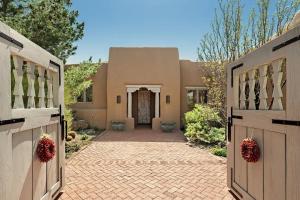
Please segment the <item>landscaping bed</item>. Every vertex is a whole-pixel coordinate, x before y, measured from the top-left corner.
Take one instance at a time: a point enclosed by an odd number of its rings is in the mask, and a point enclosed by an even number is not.
[[[97,136],[101,134],[104,130],[100,130],[96,128],[86,128],[88,129],[83,129],[76,131],[72,131],[68,132],[66,144],[65,142],[65,158],[67,159],[71,157],[73,153],[77,152],[78,151],[87,145],[90,144],[93,139]]]
[[[194,110],[190,111],[185,114],[185,135],[190,145],[195,146],[209,150],[213,155],[219,156],[226,157],[227,153],[225,135],[225,129],[221,122],[221,118],[219,116],[218,112],[211,108],[207,106],[203,105],[195,105]]]

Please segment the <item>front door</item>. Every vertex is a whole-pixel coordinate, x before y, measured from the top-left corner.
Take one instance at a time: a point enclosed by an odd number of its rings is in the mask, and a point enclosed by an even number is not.
[[[150,91],[146,90],[139,90],[138,93],[138,124],[150,124]]]

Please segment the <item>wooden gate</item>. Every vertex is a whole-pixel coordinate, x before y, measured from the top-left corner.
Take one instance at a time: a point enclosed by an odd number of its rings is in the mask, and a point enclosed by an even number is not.
[[[59,193],[64,184],[64,141],[63,98],[63,62],[4,24],[0,22],[0,132],[0,200],[16,200],[20,199],[29,200],[54,199]],[[46,163],[42,163],[37,157],[36,152],[37,145],[42,133],[47,133],[54,140],[56,153],[53,159]]]
[[[300,26],[297,26],[284,34],[238,60],[228,65],[227,72],[228,78],[227,82],[228,126],[227,134],[228,142],[228,186],[235,195],[241,199],[272,200],[300,200]],[[261,155],[259,160],[255,163],[246,162],[241,155],[240,145],[243,139],[248,138],[256,140],[260,148]]]

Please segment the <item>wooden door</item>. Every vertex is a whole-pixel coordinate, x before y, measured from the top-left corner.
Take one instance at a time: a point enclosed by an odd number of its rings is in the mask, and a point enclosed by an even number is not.
[[[228,151],[228,177],[227,185],[236,196],[241,199],[254,200],[300,200],[300,133],[300,94],[299,90],[300,80],[299,81],[300,70],[299,66],[300,60],[300,45],[298,40],[292,39],[298,37],[300,27],[289,31],[276,39],[233,63],[228,65],[227,70],[227,109],[228,125],[227,129]],[[260,159],[254,163],[245,161],[241,154],[241,142],[246,138],[250,138],[256,141],[260,149]]]
[[[150,91],[146,90],[139,90],[138,93],[138,124],[149,124],[151,123],[150,118]]]
[[[135,128],[138,124],[138,91],[134,91],[136,92],[132,93],[132,117],[134,118],[134,122]]]

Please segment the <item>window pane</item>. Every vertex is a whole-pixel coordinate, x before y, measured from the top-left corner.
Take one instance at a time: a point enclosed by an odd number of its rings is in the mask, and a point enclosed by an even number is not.
[[[92,102],[93,98],[92,100],[93,92],[93,86],[89,86],[91,87],[87,88],[86,93],[86,101],[88,102]]]
[[[78,97],[77,98],[78,103],[79,102],[83,102],[83,94],[82,94]]]
[[[207,104],[208,97],[207,96],[207,90],[200,90],[199,93],[199,103],[202,104]]]
[[[194,90],[188,90],[187,93],[187,104],[190,110],[191,109],[194,107],[195,101],[195,94],[194,96],[195,92]]]

